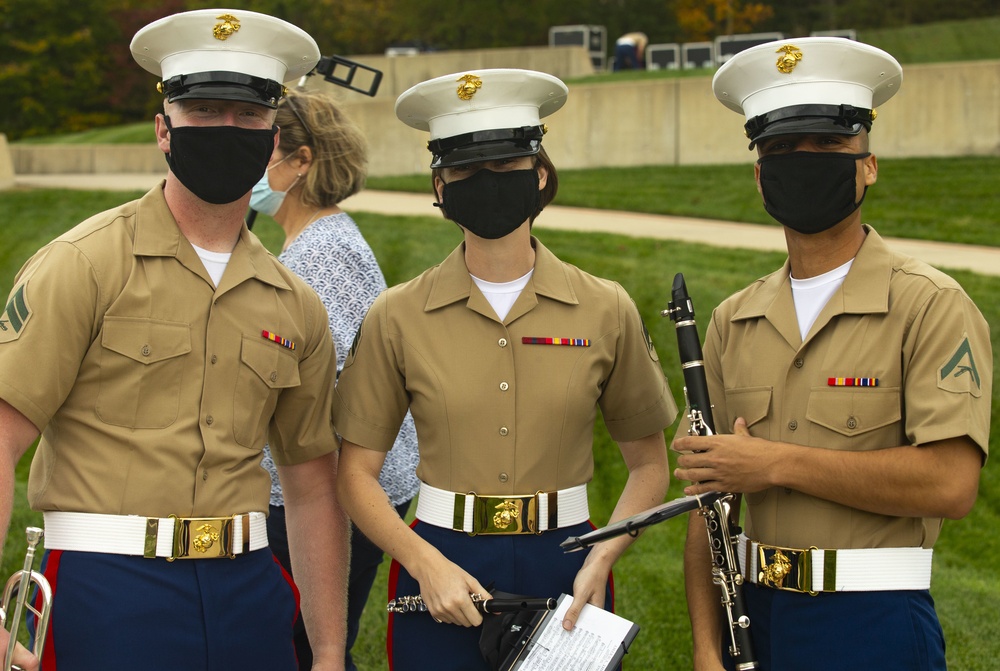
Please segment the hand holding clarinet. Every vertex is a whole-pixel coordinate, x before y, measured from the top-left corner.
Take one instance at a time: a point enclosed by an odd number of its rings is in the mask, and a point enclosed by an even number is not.
[[[705,520],[712,563],[712,581],[722,589],[721,601],[728,625],[729,641],[728,649],[738,671],[750,671],[759,668],[753,648],[750,632],[750,619],[747,613],[742,592],[743,577],[735,554],[740,530],[737,519],[732,519],[731,506],[736,499],[734,494],[718,494],[711,496],[702,494],[712,500],[698,508],[698,514]],[[674,279],[669,307],[663,314],[675,322],[681,366],[683,371],[689,435],[709,436],[715,433],[715,429],[701,346],[692,303],[682,274],[678,273]]]

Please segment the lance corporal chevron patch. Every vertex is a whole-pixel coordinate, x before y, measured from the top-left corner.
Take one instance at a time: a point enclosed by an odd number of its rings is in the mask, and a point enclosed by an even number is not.
[[[941,389],[958,393],[970,393],[974,396],[979,396],[981,392],[981,379],[967,334],[963,334],[962,340],[957,346],[952,355],[943,363],[938,372],[937,386]]]

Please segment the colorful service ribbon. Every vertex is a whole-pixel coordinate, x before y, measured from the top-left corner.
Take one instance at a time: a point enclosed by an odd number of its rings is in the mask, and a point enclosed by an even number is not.
[[[535,345],[552,345],[567,346],[590,347],[590,340],[583,338],[564,338],[542,337],[522,337],[522,344]]]
[[[294,350],[296,346],[294,342],[277,335],[266,330],[262,330],[262,337],[267,339],[289,349]]]
[[[869,387],[878,387],[878,378],[839,377],[830,377],[828,380],[828,386]]]

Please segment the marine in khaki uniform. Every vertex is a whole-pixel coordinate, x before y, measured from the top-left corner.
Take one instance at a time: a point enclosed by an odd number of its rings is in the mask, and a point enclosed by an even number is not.
[[[465,240],[439,265],[381,294],[368,313],[339,379],[334,404],[343,441],[339,487],[341,500],[359,528],[394,558],[389,594],[421,597],[427,612],[393,614],[389,630],[391,669],[488,669],[478,647],[482,618],[469,595],[485,595],[490,584],[505,592],[545,598],[571,592],[576,600],[564,626],[572,627],[584,602],[610,607],[608,573],[632,539],[627,537],[591,550],[589,555],[564,554],[559,545],[567,536],[590,530],[586,487],[593,474],[593,428],[598,408],[623,455],[630,474],[612,517],[617,520],[661,502],[669,482],[663,431],[677,415],[663,372],[634,303],[620,286],[562,262],[530,233],[533,220],[555,194],[556,170],[541,148],[542,118],[564,105],[568,89],[554,76],[519,70],[487,70],[446,76],[417,85],[400,96],[395,113],[407,124],[430,132],[436,197],[446,216],[461,227]],[[407,409],[412,412],[419,437],[421,487],[413,529],[400,520],[378,485],[379,470]]]
[[[733,57],[714,77],[714,93],[727,107],[745,114],[747,134],[760,157],[755,170],[766,210],[784,225],[789,257],[784,267],[735,294],[716,309],[705,336],[704,354],[716,427],[728,435],[677,438],[678,478],[692,481],[687,494],[716,490],[743,493],[746,503],[745,536],[739,547],[752,636],[761,669],[946,669],[943,637],[929,592],[933,550],[944,518],[961,519],[973,506],[989,440],[992,370],[989,329],[978,309],[956,281],[923,263],[892,251],[871,227],[862,223],[860,203],[878,175],[878,165],[867,144],[876,108],[899,90],[903,70],[889,54],[870,46],[838,38],[809,38],[754,47]],[[718,588],[712,585],[703,522],[691,521],[685,561],[696,669],[719,669],[731,663],[721,647]]]
[[[13,465],[41,432],[30,473],[28,495],[31,508],[45,512],[45,574],[54,588],[52,625],[43,658],[63,669],[297,669],[291,633],[299,596],[267,547],[265,524],[271,480],[259,462],[268,437],[286,492],[292,553],[318,668],[343,669],[347,522],[335,498],[336,442],[330,417],[335,358],[325,308],[312,290],[275,259],[242,224],[252,186],[263,173],[278,139],[273,114],[285,82],[312,69],[320,54],[312,37],[286,22],[252,12],[212,10],[171,15],[138,31],[131,46],[137,61],[162,79],[166,113],[156,116],[156,138],[171,168],[165,181],[138,200],[90,218],[41,249],[21,269],[0,322],[0,437],[3,453],[3,491],[13,491]],[[11,496],[4,496],[0,508],[4,530],[10,517]]]

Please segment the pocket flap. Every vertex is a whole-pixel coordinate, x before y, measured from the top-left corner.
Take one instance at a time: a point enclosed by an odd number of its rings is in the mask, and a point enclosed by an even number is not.
[[[808,402],[806,416],[809,421],[846,436],[855,436],[901,421],[900,388],[821,388],[812,390]]]
[[[258,376],[269,388],[276,389],[294,387],[300,384],[298,360],[294,354],[269,341],[261,339],[244,336],[241,353],[242,362]]]
[[[120,317],[105,317],[101,343],[103,347],[143,364],[150,364],[186,354],[191,351],[190,325],[183,323]]]
[[[731,421],[728,429],[732,428],[731,423],[738,417],[743,417],[749,427],[766,418],[769,413],[772,395],[772,388],[771,386],[731,389],[726,389],[726,402]]]

